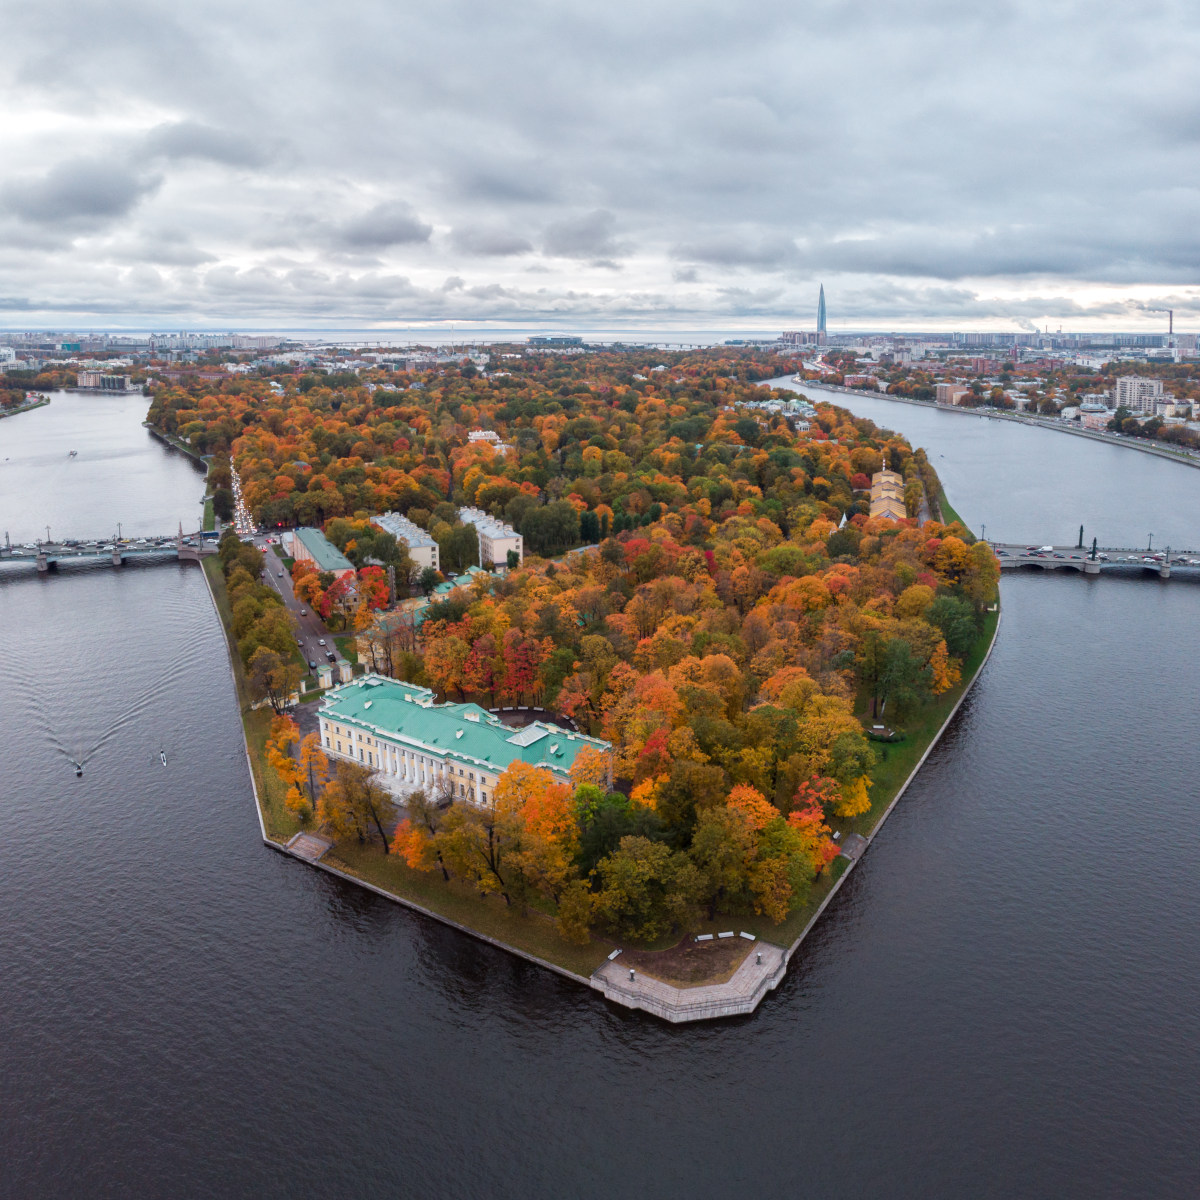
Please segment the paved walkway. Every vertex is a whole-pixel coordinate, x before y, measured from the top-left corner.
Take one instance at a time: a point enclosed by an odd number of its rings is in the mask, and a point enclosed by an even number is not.
[[[784,948],[760,940],[726,983],[679,988],[638,972],[632,982],[629,978],[629,967],[623,966],[621,956],[604,964],[591,975],[591,984],[609,999],[630,1008],[639,1008],[672,1022],[681,1022],[710,1019],[752,1012],[766,993],[776,987],[783,976],[786,965]]]
[[[332,848],[333,842],[310,833],[302,832],[293,836],[286,845],[286,849],[295,856],[311,862],[317,862]]]
[[[841,841],[839,851],[840,855],[853,862],[858,860],[869,844],[867,839],[858,833],[852,833],[845,836]]]

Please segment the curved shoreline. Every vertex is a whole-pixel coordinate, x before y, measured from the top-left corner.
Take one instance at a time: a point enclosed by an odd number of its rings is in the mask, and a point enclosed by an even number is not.
[[[296,852],[268,834],[246,728],[243,720],[243,744],[262,841],[272,850],[356,885],[526,961],[592,989],[622,1007],[641,1010],[674,1024],[751,1014],[784,977],[791,960],[891,814],[962,707],[992,654],[1001,625],[999,609],[987,650],[963,688],[952,709],[930,739],[921,756],[866,836],[863,848],[849,863],[789,947],[783,947],[764,939],[758,941],[770,960],[765,964],[752,963],[749,955],[728,983],[681,990],[654,980],[633,989],[611,977],[612,956],[587,977],[519,948],[342,869]],[[229,668],[241,719],[244,708],[242,692],[233,661],[235,651],[204,563],[199,564],[225,641]]]
[[[777,377],[787,382],[761,381],[758,386],[772,386],[794,390],[805,388],[829,392],[836,396],[853,396],[909,405],[928,411],[944,412],[979,418],[1002,420],[1028,427],[1063,433],[1096,441],[1114,447],[1131,449],[1200,470],[1200,456],[1170,450],[1158,443],[1132,438],[1122,438],[1098,431],[1070,428],[1068,424],[1034,419],[1012,412],[997,410],[984,410],[917,400],[891,394],[810,381],[797,382],[793,376]]]
[[[785,961],[789,963],[792,957],[832,899],[870,846],[881,829],[924,765],[968,697],[987,664],[994,649],[1002,621],[1002,614],[997,608],[997,621],[987,651],[950,712],[929,743],[922,755],[866,837],[867,845],[861,854],[849,864],[804,929],[787,950]]]

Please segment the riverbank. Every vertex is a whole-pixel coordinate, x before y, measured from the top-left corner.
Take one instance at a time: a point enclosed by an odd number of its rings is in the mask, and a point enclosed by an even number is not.
[[[19,406],[9,409],[0,410],[0,419],[18,415],[49,405],[51,401],[49,397],[44,397],[34,402],[28,402]]]
[[[575,946],[562,939],[550,914],[534,907],[522,913],[458,880],[446,881],[432,873],[414,871],[396,856],[352,841],[336,843],[316,861],[291,851],[288,842],[305,827],[285,806],[283,784],[267,762],[265,746],[272,722],[270,709],[254,709],[231,629],[232,616],[219,560],[211,559],[202,564],[208,589],[223,628],[243,728],[248,765],[262,840],[273,849],[358,885],[479,939],[596,990],[623,1006],[642,1009],[673,1022],[707,1019],[751,1012],[782,979],[789,963],[886,820],[957,713],[991,653],[999,627],[999,610],[986,614],[978,642],[963,664],[963,681],[924,708],[907,726],[905,742],[881,745],[869,793],[872,808],[855,819],[834,823],[846,850],[813,885],[805,902],[778,925],[763,916],[721,917],[689,932],[698,935],[723,933],[731,924],[758,939],[768,963],[756,972],[749,959],[730,981],[705,987],[706,1000],[700,1003],[695,988],[671,1002],[676,990],[653,978],[652,956],[639,959],[647,979],[639,986],[615,981],[605,969],[618,946],[606,939],[594,937],[587,946]]]
[[[144,421],[143,426],[153,437],[190,458],[207,469],[208,465],[208,458],[200,454],[181,439],[163,432],[148,421]]]
[[[1161,443],[1104,432],[1072,427],[1070,423],[1001,409],[966,407],[919,400],[887,393],[847,387],[841,385],[798,380],[793,376],[787,378],[791,390],[804,388],[869,399],[877,399],[927,410],[951,413],[983,419],[1001,420],[1026,426],[1064,433],[1115,446],[1131,449],[1200,469],[1200,454],[1195,454]],[[763,382],[760,386],[781,386],[779,380]]]

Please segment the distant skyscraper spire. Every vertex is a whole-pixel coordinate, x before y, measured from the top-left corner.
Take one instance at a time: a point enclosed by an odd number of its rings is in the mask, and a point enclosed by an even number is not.
[[[824,344],[827,330],[826,323],[826,304],[823,286],[823,283],[820,288],[817,311],[817,333],[819,343]]]

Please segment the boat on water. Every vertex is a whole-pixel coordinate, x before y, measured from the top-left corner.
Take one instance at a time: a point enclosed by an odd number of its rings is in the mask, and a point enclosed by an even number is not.
[[[73,449],[69,453],[69,457],[74,457],[78,455],[78,451]]]
[[[159,755],[162,767],[167,767],[167,757],[165,751],[160,749],[160,753]]]

